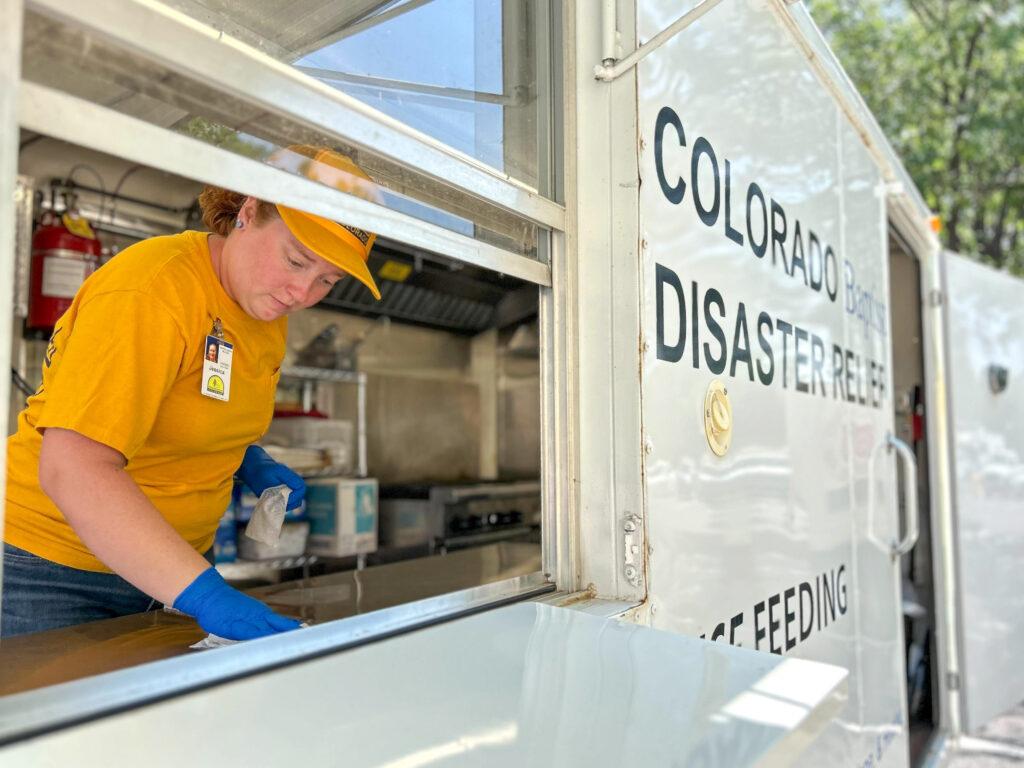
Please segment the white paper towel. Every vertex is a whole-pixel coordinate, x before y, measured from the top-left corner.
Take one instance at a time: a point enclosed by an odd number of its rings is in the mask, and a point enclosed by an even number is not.
[[[244,533],[250,538],[270,546],[276,545],[279,539],[291,490],[287,485],[278,485],[264,490],[256,504]]]
[[[190,649],[201,650],[213,649],[233,645],[243,641],[238,641],[225,638],[219,636],[211,633],[205,638],[190,646]],[[300,629],[306,628],[310,625],[306,622],[300,623]]]

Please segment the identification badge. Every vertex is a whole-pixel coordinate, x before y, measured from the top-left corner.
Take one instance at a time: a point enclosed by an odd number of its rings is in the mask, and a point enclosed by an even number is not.
[[[208,335],[206,339],[201,386],[201,394],[225,402],[229,400],[233,345],[214,335]]]

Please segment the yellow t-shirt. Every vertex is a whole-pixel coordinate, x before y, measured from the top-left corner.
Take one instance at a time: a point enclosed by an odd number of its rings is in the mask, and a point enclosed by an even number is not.
[[[69,429],[118,450],[127,460],[126,470],[171,525],[200,553],[211,547],[218,522],[229,503],[233,472],[239,467],[246,447],[264,435],[273,413],[274,394],[285,349],[287,319],[267,322],[251,318],[224,290],[213,269],[205,233],[191,232],[150,239],[128,248],[86,280],[68,310],[57,323],[44,360],[42,385],[19,416],[17,432],[8,441],[5,541],[51,561],[83,570],[110,571],[84,544],[38,485],[38,465],[43,429],[50,427]],[[228,402],[200,394],[206,340],[215,318],[221,318],[224,338],[234,346]],[[113,506],[102,513],[117,516]]]

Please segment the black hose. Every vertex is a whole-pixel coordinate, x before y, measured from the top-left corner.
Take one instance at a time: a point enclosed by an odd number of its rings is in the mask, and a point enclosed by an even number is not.
[[[18,372],[12,365],[11,372],[12,382],[16,388],[22,392],[27,397],[34,395],[36,391]]]

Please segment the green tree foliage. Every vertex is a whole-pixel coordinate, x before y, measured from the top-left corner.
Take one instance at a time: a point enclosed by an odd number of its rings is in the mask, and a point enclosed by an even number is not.
[[[807,0],[808,7],[931,207],[942,218],[944,243],[952,250],[1024,275],[1024,40],[1024,0]]]
[[[269,154],[268,145],[248,137],[236,130],[210,121],[198,116],[191,116],[174,127],[179,132],[213,145],[224,148],[241,155],[255,159],[262,160]]]

